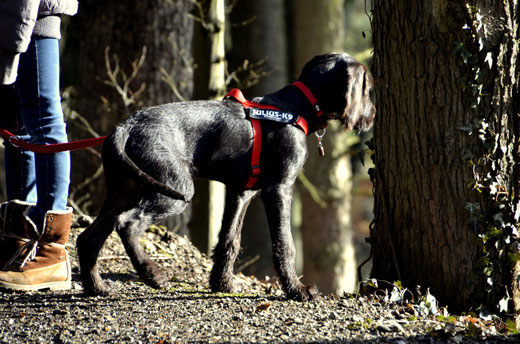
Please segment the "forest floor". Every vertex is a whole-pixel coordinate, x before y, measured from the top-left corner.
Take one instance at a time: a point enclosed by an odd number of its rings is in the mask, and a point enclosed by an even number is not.
[[[260,280],[236,274],[237,294],[210,293],[207,282],[211,266],[210,259],[198,251],[186,238],[174,234],[160,227],[153,227],[143,237],[143,245],[171,276],[168,289],[155,290],[143,284],[134,273],[118,237],[112,234],[102,252],[102,277],[117,291],[113,296],[84,298],[79,277],[75,241],[82,228],[72,229],[69,247],[73,269],[73,287],[70,291],[27,293],[0,293],[0,343],[245,343],[520,343],[520,337],[508,330],[508,323],[498,319],[485,320],[474,315],[450,315],[437,307],[431,296],[426,294],[416,300],[402,300],[406,293],[398,286],[391,292],[382,292],[366,295],[325,295],[314,301],[302,303],[286,300],[275,279]]]

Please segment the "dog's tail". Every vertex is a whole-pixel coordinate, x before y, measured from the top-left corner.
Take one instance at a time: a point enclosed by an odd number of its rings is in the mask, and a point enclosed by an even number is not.
[[[187,202],[188,200],[185,195],[165,184],[157,180],[138,167],[132,159],[128,155],[125,150],[125,147],[129,136],[129,132],[125,127],[120,125],[108,136],[103,146],[103,158],[115,158],[124,164],[125,164],[138,180],[152,188],[158,192],[169,197]]]

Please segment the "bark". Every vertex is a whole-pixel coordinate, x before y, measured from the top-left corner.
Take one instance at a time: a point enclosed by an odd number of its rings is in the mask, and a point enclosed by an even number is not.
[[[159,0],[137,1],[107,1],[93,0],[81,4],[78,14],[70,23],[77,32],[75,68],[78,76],[72,108],[87,120],[99,135],[107,135],[114,126],[136,109],[145,106],[169,102],[191,97],[193,66],[191,54],[192,29],[193,21],[188,15],[191,10],[192,2],[188,0],[177,1]],[[101,162],[86,151],[73,153],[72,191],[75,192],[75,187],[93,174]],[[99,180],[76,194],[77,200],[85,196],[81,206],[87,212],[96,213],[102,204],[104,186]],[[69,125],[71,139],[91,136],[83,130],[78,130],[76,125]],[[120,70],[114,77],[117,82],[111,81],[107,73],[107,61],[112,71]],[[142,57],[142,65],[138,68],[134,68]],[[116,89],[115,83],[122,87],[119,93]],[[125,91],[125,79],[129,85]]]
[[[486,150],[479,137],[479,128],[484,120],[488,122],[505,146],[512,147],[518,142],[518,131],[511,130],[518,119],[518,107],[512,105],[512,86],[518,79],[517,61],[518,55],[518,25],[513,22],[518,18],[516,1],[485,2],[460,0],[423,2],[393,1],[373,1],[374,74],[377,80],[376,95],[378,113],[375,122],[375,225],[371,234],[374,253],[373,277],[391,281],[399,280],[413,291],[417,285],[429,288],[442,304],[448,304],[451,310],[466,310],[484,300],[486,296],[477,295],[485,280],[478,272],[484,253],[479,235],[488,228],[492,198],[482,196],[490,193],[488,188],[477,192],[472,186],[481,173],[486,174],[494,159],[510,196],[515,185],[511,176],[516,167],[512,148],[503,158]],[[500,16],[504,16],[504,26],[482,34],[485,47],[478,48],[479,34],[474,28],[479,24],[473,22],[474,9],[481,10],[485,20],[495,24]],[[488,51],[497,59],[491,68],[483,63]],[[495,285],[504,293],[504,285],[501,281]],[[487,153],[490,160],[482,159]],[[504,34],[512,36],[505,40]]]
[[[339,129],[329,126],[324,141],[327,156],[321,159],[317,153],[317,145],[315,136],[309,137],[309,157],[304,170],[305,174],[320,193],[326,205],[322,207],[313,199],[307,190],[301,187],[302,217],[302,232],[304,256],[304,278],[306,282],[316,283],[323,293],[335,292],[354,291],[356,287],[356,268],[350,212],[351,168],[347,150],[348,134],[343,128]],[[331,0],[324,2],[305,0],[293,2],[294,24],[294,74],[298,73],[305,62],[315,55],[344,49],[344,2],[337,0]]]

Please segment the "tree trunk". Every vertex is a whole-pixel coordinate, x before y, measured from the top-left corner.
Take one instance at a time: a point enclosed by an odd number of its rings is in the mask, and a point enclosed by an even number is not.
[[[246,73],[240,73],[241,83],[246,85],[243,89],[245,94],[249,97],[261,96],[279,89],[288,84],[288,57],[285,0],[266,0],[262,1],[238,1],[232,10],[230,22],[236,24],[232,28],[232,47],[228,54],[231,73],[244,65],[244,61],[248,61],[250,65],[256,65],[260,60],[264,62],[261,69],[266,73],[256,72],[259,77],[258,84],[247,87]],[[261,277],[275,275],[271,258],[272,250],[267,220],[262,202],[258,197],[251,202],[244,220],[242,236],[242,252],[236,267],[248,266],[242,272],[247,275],[255,275]]]
[[[226,8],[224,0],[211,0],[207,5],[207,9],[200,3],[201,29],[197,38],[202,41],[197,45],[195,54],[198,61],[199,69],[208,69],[198,71],[198,82],[202,84],[197,86],[197,97],[204,99],[222,99],[226,92],[226,58],[225,54]],[[225,186],[220,182],[197,179],[195,183],[196,193],[193,202],[193,213],[195,214],[190,221],[190,235],[193,242],[200,251],[210,254],[218,239],[218,235],[221,225],[225,199]],[[205,60],[209,53],[209,61]]]
[[[77,32],[77,42],[67,42],[77,44],[76,68],[78,77],[72,108],[85,118],[99,135],[106,135],[123,119],[136,109],[145,106],[171,102],[190,97],[192,92],[193,66],[191,50],[193,20],[188,16],[193,5],[190,0],[175,1],[161,0],[136,1],[92,0],[81,4],[79,13],[70,23]],[[87,151],[73,152],[72,195],[78,203],[79,207],[89,213],[96,213],[101,206],[105,188],[100,177],[80,190],[76,189],[100,167],[99,157],[94,157]],[[74,123],[69,125],[69,132],[72,139],[90,136],[84,129],[79,129]],[[107,72],[107,68],[111,70],[112,76]]]
[[[505,294],[505,286],[511,287],[512,263],[493,261],[500,255],[489,250],[492,238],[488,236],[491,227],[495,227],[505,241],[506,232],[513,231],[518,203],[511,202],[519,190],[514,178],[519,169],[514,158],[518,156],[518,102],[513,100],[513,92],[518,92],[518,41],[518,1],[452,1],[412,2],[399,0],[389,1],[374,0],[373,7],[374,74],[376,78],[377,113],[374,132],[375,156],[375,224],[371,236],[374,251],[372,277],[391,281],[399,280],[413,291],[417,285],[429,288],[442,304],[448,304],[452,311],[466,310],[483,302],[490,306]],[[498,210],[502,206],[503,228],[496,228]],[[492,182],[486,178],[501,182],[495,185],[503,194],[493,194]],[[510,240],[516,241],[517,237],[511,234]]]
[[[309,180],[319,192],[325,204],[323,207],[315,201],[307,190],[301,187],[302,215],[302,230],[304,257],[304,278],[306,282],[316,283],[323,293],[353,291],[356,287],[356,264],[354,252],[350,212],[351,173],[350,158],[347,153],[348,134],[345,130],[329,125],[324,141],[326,158],[318,157],[316,137],[309,137],[309,158],[305,166],[304,171]],[[315,55],[344,49],[344,1],[340,0],[319,1],[307,0],[293,1],[294,25],[294,75],[300,72],[302,65]]]

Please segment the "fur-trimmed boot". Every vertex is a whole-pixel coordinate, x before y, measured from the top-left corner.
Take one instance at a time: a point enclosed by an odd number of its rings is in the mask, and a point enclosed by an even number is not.
[[[30,206],[35,204],[18,200],[11,200],[11,201],[0,204],[0,269],[4,268],[9,260],[11,259],[18,249],[18,245],[16,237],[24,235],[24,211]]]
[[[22,215],[22,226],[10,227],[4,226],[5,232],[9,233],[8,237],[14,240],[16,251],[5,265],[0,272],[0,288],[12,290],[21,290],[32,291],[42,289],[60,290],[71,289],[71,268],[67,250],[65,246],[68,240],[72,215],[72,208],[62,211],[48,211],[45,215],[42,234],[40,234],[35,224],[27,215],[32,206],[29,206]]]

